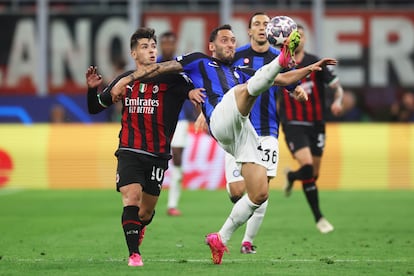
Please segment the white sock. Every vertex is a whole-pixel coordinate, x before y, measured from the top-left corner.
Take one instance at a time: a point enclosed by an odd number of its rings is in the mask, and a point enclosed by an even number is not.
[[[258,232],[261,225],[263,221],[267,208],[268,204],[268,200],[267,200],[261,204],[253,213],[251,217],[248,220],[246,224],[246,228],[244,237],[242,241],[244,242],[247,241],[251,243],[253,243],[253,241]]]
[[[269,63],[263,66],[255,72],[255,73],[248,81],[247,88],[250,95],[254,96],[258,96],[262,93],[267,90],[273,85],[276,75],[284,68],[280,66],[279,61],[279,55]]]
[[[182,167],[180,166],[174,166],[170,169],[172,169],[172,177],[168,193],[168,202],[167,207],[170,208],[175,208],[178,206],[178,202],[180,197],[181,191],[182,171]]]
[[[223,243],[226,244],[231,237],[235,230],[245,223],[253,213],[255,209],[257,209],[260,205],[255,204],[249,199],[247,193],[239,200],[234,204],[233,208],[229,216],[226,220],[219,232]]]

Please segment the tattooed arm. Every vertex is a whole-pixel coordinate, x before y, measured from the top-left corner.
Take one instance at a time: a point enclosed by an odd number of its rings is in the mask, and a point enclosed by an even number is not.
[[[125,89],[128,84],[129,83],[136,80],[143,80],[155,77],[159,75],[164,73],[168,73],[181,72],[183,68],[181,64],[175,60],[170,60],[172,61],[168,61],[160,63],[156,63],[137,68],[137,70],[133,72],[129,75],[120,79],[114,86],[111,91],[112,98],[114,102],[125,93]]]

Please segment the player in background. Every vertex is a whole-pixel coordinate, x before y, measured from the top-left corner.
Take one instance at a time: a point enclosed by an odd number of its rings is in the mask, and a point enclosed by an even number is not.
[[[312,72],[301,81],[301,85],[309,95],[309,100],[302,103],[297,102],[291,97],[285,93],[281,93],[281,98],[279,111],[281,116],[282,126],[285,136],[286,143],[293,156],[299,162],[299,169],[295,171],[288,169],[285,170],[286,176],[285,195],[290,196],[293,187],[294,181],[298,180],[302,181],[302,188],[315,220],[317,229],[322,233],[328,233],[334,230],[333,226],[322,214],[320,207],[316,182],[319,175],[321,160],[325,144],[325,122],[323,116],[325,108],[325,87],[328,86],[334,91],[334,100],[330,108],[333,115],[337,116],[341,114],[342,110],[342,100],[343,90],[337,77],[330,68],[325,67],[322,71]],[[304,45],[306,41],[306,37],[303,26],[298,26],[298,30],[301,35],[301,42],[295,52],[295,59],[297,63],[297,68],[303,68],[317,61],[318,57],[305,52]]]
[[[182,212],[178,209],[179,199],[180,201],[183,172],[182,165],[182,157],[184,149],[188,142],[188,132],[191,113],[195,113],[194,107],[189,101],[185,101],[179,115],[177,125],[171,144],[173,165],[171,169],[171,180],[168,191],[167,210],[167,214],[171,216],[180,216]],[[172,60],[176,57],[177,43],[177,37],[175,33],[171,31],[167,31],[160,35],[160,47],[161,55],[157,57],[157,62],[162,62]]]
[[[264,161],[267,166],[267,176],[269,181],[276,176],[279,153],[279,146],[278,142],[279,130],[279,116],[277,110],[277,100],[278,86],[271,86],[267,92],[259,95],[250,113],[250,120],[260,138],[260,140],[265,157]],[[270,20],[269,16],[262,12],[257,12],[250,18],[248,28],[248,34],[250,38],[250,43],[240,47],[236,51],[233,64],[236,66],[245,66],[256,70],[270,62],[280,54],[279,50],[270,46],[266,36],[266,27]],[[235,203],[243,196],[246,191],[246,185],[239,168],[234,157],[227,152],[225,155],[225,165],[226,187],[232,202]],[[253,241],[257,234],[263,221],[267,209],[268,201],[267,200],[255,210],[247,222],[244,236],[242,240],[241,249],[241,253],[246,254],[257,253]],[[302,88],[299,85],[298,89]]]
[[[193,89],[193,85],[189,78],[181,74],[171,73],[156,77],[146,82],[138,81],[130,81],[124,88],[123,95],[113,101],[110,91],[120,78],[130,75],[133,71],[125,72],[113,80],[101,93],[97,94],[98,88],[102,83],[102,78],[97,72],[96,67],[90,66],[86,73],[86,80],[88,88],[87,99],[88,109],[91,114],[99,113],[121,99],[123,106],[122,110],[121,129],[119,135],[119,146],[115,154],[118,160],[116,176],[116,184],[117,190],[122,196],[123,209],[121,222],[129,252],[128,266],[144,266],[139,248],[143,239],[146,226],[151,223],[155,213],[155,209],[161,190],[165,171],[168,167],[168,161],[171,157],[170,143],[175,129],[181,107],[185,100],[189,98],[198,103],[203,100],[202,89]],[[131,55],[135,62],[137,69],[149,64],[155,64],[157,55],[156,38],[154,30],[149,28],[139,28],[131,37],[130,41]]]
[[[257,134],[248,118],[257,97],[273,85],[286,86],[299,80],[314,70],[321,70],[321,65],[328,64],[336,64],[336,60],[327,58],[319,61],[305,68],[284,73],[279,73],[284,69],[294,65],[293,54],[299,43],[300,37],[296,31],[291,33],[279,56],[255,72],[251,69],[232,66],[236,44],[236,39],[230,25],[222,25],[211,32],[208,45],[212,56],[197,52],[183,56],[179,56],[176,60],[146,66],[119,80],[117,84],[111,90],[112,98],[116,100],[124,93],[124,87],[133,80],[153,77],[163,73],[184,71],[192,80],[196,87],[204,87],[206,97],[201,104],[202,111],[208,123],[211,134],[223,149],[233,155],[241,167],[241,171],[245,180],[247,193],[233,206],[229,217],[218,232],[207,234],[206,241],[210,248],[214,264],[220,264],[224,253],[227,249],[226,244],[237,229],[246,222],[256,209],[268,199],[268,187],[266,167],[262,160],[264,156]],[[303,93],[297,97],[307,97]]]

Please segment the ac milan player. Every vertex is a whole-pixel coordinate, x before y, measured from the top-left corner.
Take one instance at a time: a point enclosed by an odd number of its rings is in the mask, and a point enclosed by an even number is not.
[[[320,71],[313,71],[301,81],[301,85],[308,94],[308,101],[304,102],[299,102],[295,100],[286,93],[282,93],[279,111],[286,142],[288,147],[294,158],[298,161],[300,168],[295,171],[285,170],[286,176],[285,195],[290,196],[295,179],[302,181],[302,187],[314,217],[317,229],[322,233],[329,233],[335,229],[322,214],[319,204],[318,191],[316,183],[319,173],[322,155],[325,143],[325,122],[323,117],[323,113],[325,108],[325,87],[328,86],[334,91],[334,100],[331,106],[331,111],[333,115],[339,115],[342,110],[342,100],[343,90],[336,75],[329,68],[325,67]],[[303,26],[298,26],[298,30],[301,36],[301,40],[299,45],[295,52],[295,59],[297,63],[297,68],[302,68],[319,60],[319,58],[304,51],[305,36]]]
[[[142,266],[143,264],[139,247],[142,241],[146,227],[152,220],[155,212],[155,208],[161,191],[165,171],[168,167],[168,161],[171,157],[170,143],[177,123],[179,113],[184,102],[188,98],[197,104],[203,102],[202,89],[195,89],[189,78],[182,74],[168,73],[154,78],[145,82],[133,81],[127,85],[124,95],[120,99],[123,106],[122,110],[121,129],[119,135],[119,146],[115,154],[118,160],[116,179],[117,190],[122,194],[123,207],[122,224],[129,253],[129,266]],[[156,62],[157,55],[156,38],[154,30],[149,28],[139,28],[131,37],[130,45],[131,55],[135,62],[137,68]],[[86,73],[88,92],[87,99],[89,112],[95,114],[113,104],[110,92],[114,84],[123,77],[130,75],[133,71],[126,72],[114,79],[102,93],[97,94],[98,87],[102,82],[102,78],[97,72],[96,67],[90,66]]]

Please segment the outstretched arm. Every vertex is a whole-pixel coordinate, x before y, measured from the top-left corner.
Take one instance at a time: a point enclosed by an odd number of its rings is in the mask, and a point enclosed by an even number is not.
[[[170,60],[172,61],[168,61],[160,63],[156,63],[141,67],[136,70],[129,75],[120,79],[111,90],[112,100],[114,101],[118,99],[125,91],[126,86],[131,82],[137,80],[141,80],[155,77],[161,74],[165,73],[169,73],[180,72],[183,68],[181,64],[175,60]]]
[[[102,81],[102,76],[97,73],[97,68],[94,66],[90,66],[87,70],[85,74],[87,86],[88,87],[87,96],[87,102],[88,110],[90,114],[95,114],[100,112],[105,109],[107,105],[103,103],[104,99],[102,99],[100,94],[97,94],[98,90],[98,87],[102,84],[103,80]]]
[[[276,77],[274,83],[274,85],[283,86],[287,86],[296,82],[302,79],[308,75],[310,73],[314,71],[321,71],[323,66],[328,65],[336,65],[337,63],[338,62],[334,59],[330,58],[324,58],[316,62],[303,68],[287,71],[289,72],[279,73]]]

